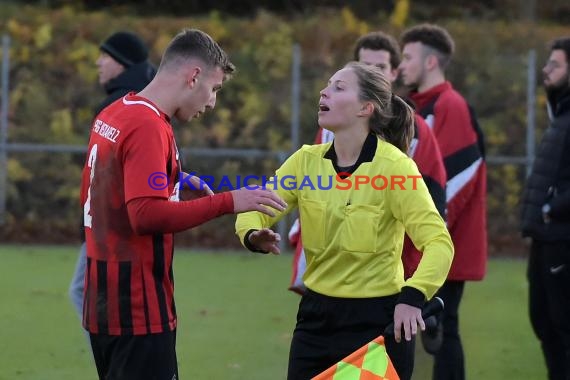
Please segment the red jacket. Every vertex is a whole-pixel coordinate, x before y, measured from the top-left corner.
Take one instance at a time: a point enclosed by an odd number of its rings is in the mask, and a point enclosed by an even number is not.
[[[468,106],[464,98],[454,90],[449,82],[445,82],[421,93],[414,92],[410,96],[416,106],[417,111],[432,129],[437,140],[442,154],[447,175],[446,193],[447,207],[447,223],[455,248],[454,260],[448,276],[448,280],[481,280],[486,273],[487,245],[486,210],[486,164],[478,146],[477,135],[473,126]]]
[[[426,122],[421,116],[415,114],[415,134],[409,152],[410,157],[414,160],[420,172],[434,202],[440,214],[444,215],[446,207],[446,198],[445,194],[446,174],[442,156],[436,139]],[[406,234],[402,254],[402,258],[404,269],[405,279],[409,278],[415,271],[421,259],[422,254],[413,244],[409,237]]]

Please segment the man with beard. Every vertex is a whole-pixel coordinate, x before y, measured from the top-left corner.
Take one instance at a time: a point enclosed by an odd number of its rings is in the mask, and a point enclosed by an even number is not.
[[[570,326],[567,319],[570,314],[570,154],[570,96],[569,77],[570,37],[556,39],[551,46],[549,59],[543,69],[545,87],[548,99],[548,109],[551,122],[541,142],[523,195],[522,212],[522,228],[523,236],[532,238],[528,268],[530,319],[534,332],[540,341],[547,367],[549,380],[570,380]]]

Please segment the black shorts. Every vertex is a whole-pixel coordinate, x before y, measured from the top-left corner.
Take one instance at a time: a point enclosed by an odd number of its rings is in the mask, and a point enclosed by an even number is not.
[[[306,380],[312,378],[337,362],[383,333],[386,326],[393,321],[394,310],[399,294],[384,297],[366,298],[340,298],[323,295],[307,289],[300,302],[296,325],[291,344],[288,371],[288,380]],[[409,342],[396,343],[393,336],[385,339],[386,349],[395,368],[402,380],[409,380],[413,374],[415,339]]]
[[[90,334],[91,345],[99,377],[102,380],[178,380],[178,374],[177,361],[175,348],[176,342],[176,330],[163,333],[135,336],[131,335],[119,336],[113,336],[101,334]]]

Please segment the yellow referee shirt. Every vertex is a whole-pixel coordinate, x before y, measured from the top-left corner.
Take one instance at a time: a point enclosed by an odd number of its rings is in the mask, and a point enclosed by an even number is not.
[[[435,206],[414,162],[394,146],[370,135],[365,145],[374,138],[370,161],[361,163],[349,177],[343,178],[337,174],[332,160],[326,157],[332,143],[309,146],[305,145],[285,161],[267,187],[273,190],[288,203],[288,209],[272,218],[258,212],[249,212],[238,215],[236,222],[236,231],[242,243],[248,231],[271,226],[295,207],[299,208],[303,242],[306,258],[306,270],[303,280],[309,289],[328,296],[351,298],[380,297],[399,293],[404,286],[415,288],[429,300],[445,280],[453,258],[453,245],[446,227]],[[422,260],[414,275],[405,282],[401,258],[403,239],[405,230],[419,250],[423,252]]]

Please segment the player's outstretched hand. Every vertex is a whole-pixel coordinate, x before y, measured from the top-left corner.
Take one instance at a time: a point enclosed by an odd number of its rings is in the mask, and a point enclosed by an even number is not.
[[[241,188],[236,190],[231,191],[234,205],[234,213],[239,213],[251,211],[258,211],[272,217],[276,215],[270,208],[280,211],[284,211],[288,205],[283,200],[270,190],[261,188],[253,189]]]
[[[267,228],[263,228],[263,229],[252,232],[249,236],[249,241],[251,245],[261,250],[266,252],[270,252],[277,255],[281,252],[278,245],[281,240],[281,238],[279,234]]]

